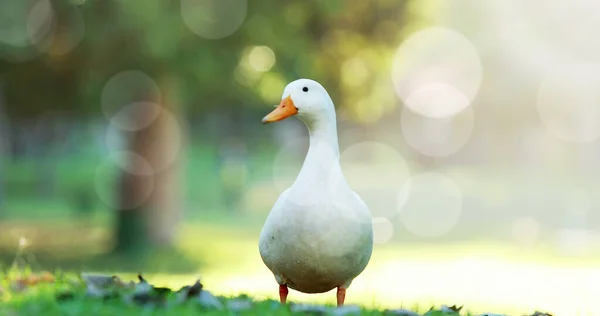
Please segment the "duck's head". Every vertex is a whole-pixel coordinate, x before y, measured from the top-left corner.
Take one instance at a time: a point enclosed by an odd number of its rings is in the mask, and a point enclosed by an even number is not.
[[[280,104],[270,113],[262,119],[263,124],[280,121],[291,116],[297,115],[297,117],[303,121],[308,122],[324,117],[329,117],[332,113],[335,118],[335,112],[332,100],[323,86],[314,80],[306,79],[299,79],[290,83],[285,87]]]

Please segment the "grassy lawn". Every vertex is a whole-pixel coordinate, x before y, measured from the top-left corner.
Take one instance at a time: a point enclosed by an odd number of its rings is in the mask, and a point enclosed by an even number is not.
[[[91,281],[68,274],[57,274],[54,279],[19,287],[19,282],[33,276],[32,273],[13,272],[3,275],[0,290],[0,315],[7,315],[135,315],[303,315],[400,315],[397,311],[379,310],[350,305],[340,308],[329,305],[289,304],[283,305],[274,300],[256,300],[244,295],[235,297],[220,296],[216,297],[204,290],[193,291],[194,285],[174,292],[164,288],[155,288],[144,281],[133,284],[128,288],[115,286],[113,291],[98,295],[91,291]],[[444,315],[459,315],[446,307],[441,310],[431,309],[420,314],[429,316]]]
[[[376,246],[371,263],[348,291],[346,303],[360,305],[367,309],[366,315],[377,315],[383,310],[403,307],[426,312],[431,306],[452,305],[465,306],[464,311],[481,313],[492,312],[514,315],[530,314],[537,310],[547,310],[559,315],[592,315],[596,312],[591,295],[598,289],[597,282],[600,272],[592,266],[599,258],[562,259],[542,249],[524,251],[500,244],[481,243],[411,244],[394,242]],[[283,306],[270,310],[277,295],[277,286],[272,275],[263,265],[257,250],[257,239],[260,226],[246,220],[221,222],[217,219],[183,225],[176,251],[130,258],[104,256],[109,235],[104,228],[70,222],[32,225],[13,222],[1,224],[0,259],[4,266],[17,262],[38,271],[61,269],[72,273],[91,272],[107,275],[117,275],[125,280],[135,280],[137,272],[143,272],[145,277],[156,286],[178,289],[200,278],[206,289],[225,300],[247,294],[257,301],[251,310],[243,311],[251,315],[285,315],[291,312]],[[36,315],[35,310],[52,311],[59,315],[107,315],[116,310],[133,313],[161,314],[196,312],[199,306],[176,306],[171,309],[146,311],[119,301],[107,303],[82,298],[67,302],[56,302],[54,296],[65,287],[63,286],[41,285],[23,293],[13,293],[2,296],[7,308],[11,308],[20,315]],[[297,303],[333,305],[335,297],[334,291],[318,295],[309,295],[291,291],[289,301]],[[25,249],[18,250],[18,235],[29,236]],[[212,311],[216,315],[230,315],[225,311]],[[4,290],[10,289],[10,280],[5,280]],[[555,300],[547,298],[561,297]]]
[[[206,288],[215,294],[228,297],[249,294],[259,302],[248,314],[289,314],[287,308],[270,309],[278,292],[274,279],[262,262],[257,251],[257,240],[261,225],[278,192],[272,183],[272,152],[249,158],[248,181],[245,186],[245,214],[234,213],[224,207],[225,193],[218,187],[221,183],[215,148],[190,148],[185,178],[185,224],[179,232],[176,250],[166,253],[154,253],[125,258],[104,255],[110,247],[111,208],[96,200],[85,214],[75,217],[76,209],[88,209],[78,204],[77,189],[89,193],[96,199],[95,184],[90,182],[100,161],[98,154],[61,161],[55,166],[57,183],[48,197],[33,199],[32,188],[37,188],[35,161],[17,161],[7,169],[7,179],[12,181],[0,211],[0,263],[5,267],[17,262],[39,271],[61,269],[72,273],[89,272],[118,275],[124,279],[135,279],[137,272],[142,272],[155,285],[177,289],[200,277]],[[569,257],[557,254],[554,244],[541,242],[530,248],[518,248],[508,243],[479,239],[488,236],[510,236],[512,221],[523,215],[547,221],[541,233],[550,233],[553,226],[564,222],[563,192],[568,191],[570,182],[580,183],[568,177],[492,169],[455,168],[446,171],[462,189],[464,208],[460,223],[446,238],[425,242],[408,233],[401,223],[394,227],[394,236],[388,243],[376,246],[371,263],[348,291],[347,303],[361,305],[375,313],[387,309],[418,306],[421,312],[442,304],[465,306],[464,311],[505,313],[511,315],[531,314],[536,310],[546,310],[558,315],[600,315],[600,308],[595,302],[600,289],[600,257],[593,255]],[[120,302],[103,303],[96,300],[75,300],[57,303],[54,299],[57,289],[52,285],[41,285],[23,293],[9,293],[5,283],[2,301],[17,315],[36,315],[36,310],[63,315],[114,314],[114,310],[137,312],[141,309]],[[332,305],[336,294],[307,295],[291,291],[290,302]],[[197,312],[197,306],[185,306],[159,311],[142,309],[147,314]],[[598,189],[590,189],[590,204],[600,204]],[[600,217],[591,211],[587,223],[600,223]],[[106,191],[113,187],[108,176],[100,184]],[[21,236],[27,239],[26,249],[18,249]],[[416,175],[420,170],[412,167],[411,172]]]

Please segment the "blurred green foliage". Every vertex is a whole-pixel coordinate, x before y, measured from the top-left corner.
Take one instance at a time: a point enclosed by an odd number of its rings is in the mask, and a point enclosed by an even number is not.
[[[37,116],[56,111],[79,115],[99,113],[101,91],[110,77],[124,70],[140,70],[157,80],[164,90],[163,78],[176,78],[177,84],[168,88],[191,114],[199,114],[215,109],[233,108],[251,111],[256,106],[263,112],[266,104],[276,102],[284,85],[289,81],[301,77],[308,77],[322,82],[338,102],[339,107],[353,109],[354,117],[365,116],[366,99],[370,101],[368,107],[382,106],[381,110],[371,111],[376,117],[364,119],[370,121],[384,114],[395,105],[389,85],[381,85],[383,78],[388,79],[387,69],[391,54],[406,33],[408,21],[415,24],[419,21],[417,10],[406,11],[408,1],[380,0],[368,2],[350,2],[337,0],[293,1],[248,1],[246,11],[239,8],[245,2],[231,2],[227,12],[220,9],[217,1],[196,1],[200,8],[182,18],[185,1],[143,1],[95,0],[79,1],[51,0],[54,15],[53,26],[46,37],[54,37],[49,47],[40,54],[38,45],[14,45],[0,41],[0,76],[4,78],[8,115],[13,118]],[[231,36],[214,39],[200,37],[187,25],[196,25],[189,18],[204,19],[212,13],[223,23],[236,14],[246,14],[242,24]],[[0,5],[0,26],[21,34],[12,36],[21,39],[31,28],[31,16],[26,24],[23,20],[36,1],[8,1]],[[274,53],[276,61],[272,68],[264,73],[243,69],[242,64],[252,46],[268,46]]]

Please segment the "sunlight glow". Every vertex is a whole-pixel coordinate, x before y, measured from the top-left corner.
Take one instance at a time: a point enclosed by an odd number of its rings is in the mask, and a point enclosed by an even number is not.
[[[548,132],[565,141],[585,143],[597,140],[600,136],[600,64],[588,62],[570,62],[560,64],[550,70],[541,84],[538,94],[537,107],[540,118]]]
[[[389,206],[395,204],[398,189],[405,183],[410,176],[410,171],[406,161],[399,152],[392,147],[384,143],[369,141],[354,144],[343,150],[340,156],[340,163],[346,180],[350,186],[363,200],[368,206],[371,212],[372,216],[388,218],[395,217],[396,213],[394,208]]]
[[[428,83],[418,88],[406,98],[405,103],[407,107],[423,116],[431,118],[448,118],[466,109],[470,104],[470,100],[462,93],[451,85],[440,83]]]
[[[474,45],[463,35],[457,31],[451,29],[439,27],[431,27],[415,33],[402,43],[397,51],[393,61],[391,76],[398,96],[413,111],[419,113],[427,113],[434,117],[445,117],[453,115],[463,110],[477,94],[482,78],[482,67],[479,55]],[[461,98],[460,102],[455,98],[449,103],[441,107],[430,107],[425,110],[420,108],[433,100],[426,103],[413,101],[409,102],[411,95],[423,87],[432,84],[438,90],[442,87],[442,91],[452,91],[450,95],[455,95],[454,90],[458,91]],[[447,90],[444,86],[450,86],[452,90]],[[445,99],[438,99],[437,104]],[[462,94],[467,101],[462,100]],[[420,96],[417,100],[423,99]]]
[[[456,183],[450,178],[441,173],[431,172],[427,172],[412,176],[404,186],[399,190],[398,207],[399,216],[400,220],[409,231],[418,236],[429,238],[439,237],[453,229],[458,222],[462,212],[462,192]]]
[[[542,310],[558,315],[600,315],[600,306],[595,302],[600,291],[600,268],[592,268],[556,267],[547,265],[520,263],[490,258],[473,258],[465,257],[461,259],[440,261],[410,260],[395,260],[383,261],[377,260],[378,250],[374,254],[375,261],[352,283],[347,293],[347,303],[352,304],[360,304],[374,308],[395,308],[419,305],[425,311],[433,304],[439,306],[440,302],[462,305],[470,312],[479,313],[489,312],[493,308],[495,312],[513,315]],[[277,285],[271,273],[264,267],[256,266],[239,272],[212,271],[203,274],[201,279],[207,290],[218,295],[236,295],[248,293],[259,299],[277,299]],[[335,298],[335,291],[314,295],[300,293],[291,289],[289,299],[294,302],[321,303],[333,304]],[[152,279],[159,285],[171,286],[176,288],[194,281],[197,276],[147,275],[147,279]]]
[[[475,123],[475,115],[472,107],[467,107],[463,111],[449,117],[435,118],[424,116],[414,112],[409,107],[403,107],[402,111],[401,124],[402,135],[408,144],[422,154],[433,157],[445,157],[455,153],[461,149],[471,138]]]

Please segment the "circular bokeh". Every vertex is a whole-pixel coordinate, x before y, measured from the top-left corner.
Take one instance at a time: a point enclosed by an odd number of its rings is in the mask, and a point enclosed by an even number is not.
[[[392,222],[388,219],[384,217],[374,217],[372,222],[373,222],[374,244],[383,244],[388,242],[392,238],[394,231]]]
[[[460,150],[469,140],[472,134],[474,127],[475,116],[472,107],[467,107],[461,112],[449,117],[435,118],[420,115],[408,108],[404,107],[401,114],[401,128],[402,134],[405,140],[412,148],[425,155],[433,157],[445,157],[453,154]]]
[[[26,24],[26,29],[28,41],[27,44],[31,44],[35,45],[39,43],[50,34],[54,24],[55,19],[54,16],[54,11],[49,0],[40,0],[34,5],[29,13]]]
[[[27,47],[35,43],[43,38],[50,31],[54,17],[54,12],[50,0],[5,0],[0,3],[0,42],[14,47],[21,48]]]
[[[162,110],[161,106],[153,102],[141,101],[143,102],[135,102],[120,109],[110,119],[110,123],[116,127],[124,131],[135,131],[146,128],[154,122],[158,117]]]
[[[452,86],[444,83],[428,83],[418,88],[407,97],[404,105],[419,115],[430,118],[437,119],[449,118],[465,110],[470,104],[470,100],[461,92]]]
[[[126,169],[133,174],[145,174],[148,170],[152,173],[161,172],[175,163],[180,154],[183,143],[183,136],[180,123],[170,111],[164,109],[160,109],[155,119],[149,122],[145,117],[128,126],[129,130],[123,130],[111,125],[108,130],[106,136],[106,143],[111,153],[118,153],[133,150],[133,153],[147,161],[149,168],[142,167],[141,169]],[[134,137],[141,137],[140,143],[142,148],[130,148]],[[118,123],[129,122],[125,119],[117,120]],[[134,126],[143,127],[139,129],[133,129]],[[142,152],[135,151],[140,149]]]
[[[137,70],[127,70],[114,75],[107,81],[102,90],[101,95],[101,104],[102,110],[107,119],[111,120],[116,113],[126,106],[139,102],[156,102],[161,99],[161,92],[155,80],[145,73]]]
[[[181,0],[181,14],[184,22],[190,30],[199,36],[208,39],[219,39],[227,37],[233,34],[243,23],[245,19],[247,11],[247,0]]]
[[[381,143],[370,141],[355,144],[345,149],[340,156],[340,162],[343,173],[347,182],[352,190],[358,194],[368,206],[373,216],[392,217],[396,215],[396,207],[395,207],[397,191],[407,180],[410,176],[410,172],[406,162],[400,154],[395,149],[388,145]]]
[[[48,35],[42,39],[33,43],[38,50],[47,54],[57,56],[68,54],[80,44],[86,32],[85,20],[79,8],[75,7],[69,7],[71,8],[62,12],[60,18],[55,18],[52,22],[52,26]]]
[[[482,80],[482,67],[480,58],[476,48],[465,36],[455,30],[439,27],[430,27],[415,33],[402,43],[395,55],[392,67],[392,78],[397,94],[403,102],[415,112],[423,112],[421,101],[423,93],[427,98],[427,103],[432,103],[432,98],[437,92],[452,97],[452,102],[445,104],[445,109],[434,114],[437,118],[443,115],[449,116],[461,110],[474,99]],[[460,91],[459,98],[455,98],[456,94],[453,90]],[[464,102],[462,95],[470,102]],[[454,109],[447,107],[454,104]],[[431,89],[437,90],[433,95]],[[441,99],[435,102],[442,102]]]

